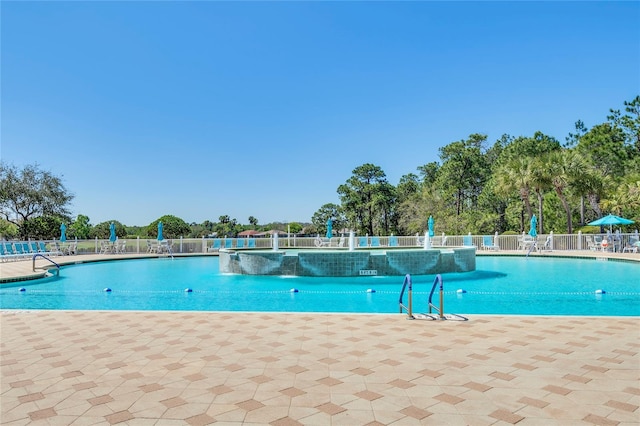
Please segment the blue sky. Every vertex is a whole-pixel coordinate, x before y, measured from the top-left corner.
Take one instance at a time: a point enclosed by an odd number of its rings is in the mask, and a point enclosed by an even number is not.
[[[416,167],[438,159],[438,148],[476,133],[485,133],[490,145],[503,134],[528,136],[539,130],[563,142],[579,118],[588,126],[604,122],[610,108],[619,108],[640,93],[640,2],[5,2],[1,3],[1,160],[20,166],[36,163],[60,176],[74,196],[72,212],[89,216],[93,224],[115,219],[127,225],[146,225],[164,214],[173,214],[189,222],[216,221],[225,214],[245,224],[252,215],[261,223],[297,221],[306,223],[324,203],[339,203],[337,187],[348,179],[356,167],[368,162],[380,166],[394,186],[404,174],[416,172]]]

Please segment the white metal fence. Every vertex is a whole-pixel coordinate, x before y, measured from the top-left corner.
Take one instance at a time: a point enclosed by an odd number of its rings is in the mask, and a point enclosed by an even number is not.
[[[349,248],[349,236],[335,237],[331,239],[315,237],[301,237],[285,234],[276,238],[272,237],[260,238],[184,238],[168,240],[174,253],[192,254],[209,253],[225,248],[231,249],[242,248],[271,249],[276,243],[280,249],[293,248]],[[605,234],[550,234],[538,235],[535,241],[538,248],[545,247],[555,251],[603,249],[609,251],[621,251],[626,247],[638,240],[639,235],[637,231],[633,233]],[[471,245],[483,250],[489,238],[494,249],[510,251],[526,250],[530,245],[522,243],[528,238],[526,234],[519,235],[441,235],[430,238],[431,245],[435,247],[447,247]],[[424,246],[424,236],[416,235],[412,236],[355,236],[354,248],[385,247],[389,248],[416,247]],[[137,238],[132,240],[120,241],[126,253],[144,253],[148,251],[148,239]],[[77,253],[81,254],[100,253],[102,239],[77,241]],[[606,247],[601,245],[595,246],[589,244],[590,239],[608,240]]]

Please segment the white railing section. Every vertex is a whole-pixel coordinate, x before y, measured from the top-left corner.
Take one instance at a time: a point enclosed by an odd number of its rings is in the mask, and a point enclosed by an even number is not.
[[[492,243],[490,250],[520,252],[527,253],[535,241],[534,251],[578,251],[583,250],[617,252],[627,251],[639,238],[638,230],[632,233],[594,234],[559,234],[549,233],[532,238],[525,234],[513,235],[441,235],[430,238],[431,247],[458,247],[471,245],[482,251],[488,237]],[[158,253],[152,248],[158,246],[156,239],[137,238],[120,239],[113,243],[103,239],[85,240],[69,240],[63,243],[59,241],[0,241],[0,256],[3,261],[25,259],[36,253],[44,253],[55,256],[81,254],[131,254]],[[199,254],[214,253],[222,249],[236,249],[240,248],[257,249],[272,249],[274,245],[274,237],[252,238],[181,238],[165,240],[175,254]],[[349,249],[347,236],[336,236],[330,239],[319,237],[302,237],[284,234],[278,237],[278,250],[311,248],[316,249],[334,248],[339,249]],[[424,247],[424,235],[371,237],[365,236],[355,236],[355,249],[383,247],[389,249],[416,247]],[[633,252],[640,253],[640,247]]]

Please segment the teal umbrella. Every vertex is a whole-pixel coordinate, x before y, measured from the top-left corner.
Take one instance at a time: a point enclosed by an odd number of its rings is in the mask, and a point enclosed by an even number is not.
[[[434,230],[434,220],[432,216],[429,216],[428,223],[428,229],[429,237],[433,237],[435,235]]]
[[[609,225],[610,231],[613,225],[624,225],[633,224],[635,221],[628,219],[624,218],[614,215],[610,214],[599,219],[592,222],[588,223],[588,225],[595,226],[604,226]]]
[[[159,221],[158,224],[158,235],[157,237],[158,241],[162,241],[163,239],[163,225],[161,221]]]
[[[332,237],[332,220],[330,219],[328,219],[327,224],[326,238],[331,239]]]
[[[109,240],[112,242],[114,242],[117,240],[115,224],[112,222],[111,221],[110,228],[110,236]]]
[[[531,219],[530,226],[529,234],[530,236],[535,238],[537,235],[537,219],[535,214],[534,214]]]
[[[63,222],[60,226],[61,235],[60,236],[60,241],[62,242],[66,242],[67,238],[66,237],[66,226]]]

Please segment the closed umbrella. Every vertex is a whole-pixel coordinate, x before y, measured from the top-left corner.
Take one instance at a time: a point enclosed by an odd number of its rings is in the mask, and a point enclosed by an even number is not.
[[[429,237],[433,237],[435,235],[434,230],[434,220],[432,216],[429,216],[428,223],[428,229]]]
[[[60,236],[60,241],[62,242],[66,242],[67,238],[66,237],[66,226],[63,222],[60,226],[61,235]]]
[[[531,219],[530,226],[529,235],[534,238],[537,236],[537,219],[535,214],[534,214]]]
[[[158,224],[158,234],[157,239],[158,241],[162,241],[163,239],[163,225],[161,221],[159,221]]]
[[[114,242],[117,240],[115,224],[112,222],[110,225],[110,239],[109,237],[110,242]]]
[[[331,239],[332,237],[332,220],[330,219],[328,219],[327,224],[326,238]]]

